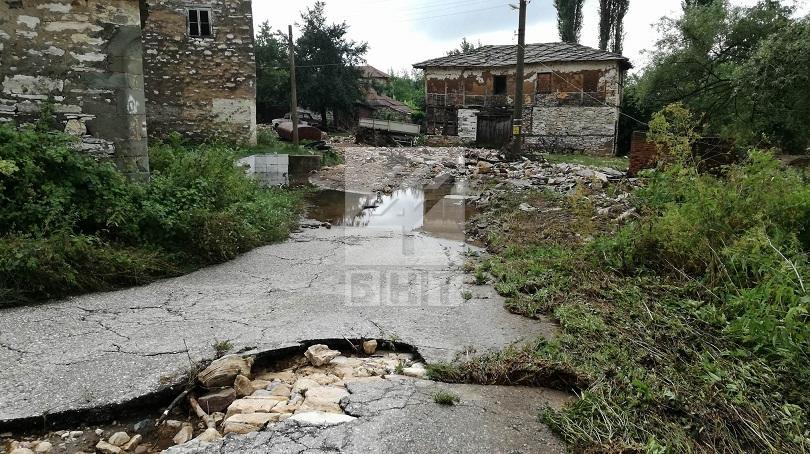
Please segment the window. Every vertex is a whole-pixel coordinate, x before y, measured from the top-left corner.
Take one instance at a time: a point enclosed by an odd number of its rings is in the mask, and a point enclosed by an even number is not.
[[[553,92],[552,83],[552,73],[538,73],[538,94],[550,94]]]
[[[207,9],[188,9],[188,16],[189,36],[196,37],[212,37],[211,12]]]
[[[493,95],[507,95],[507,76],[494,76],[494,86]]]
[[[583,72],[583,92],[594,93],[598,91],[599,82],[600,76],[600,72],[595,70],[587,70]]]

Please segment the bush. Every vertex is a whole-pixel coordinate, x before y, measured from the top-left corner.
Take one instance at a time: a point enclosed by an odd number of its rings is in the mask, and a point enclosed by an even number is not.
[[[176,140],[150,148],[152,179],[147,185],[126,180],[110,163],[101,163],[72,149],[71,138],[31,128],[17,130],[7,126],[0,127],[0,294],[0,301],[7,303],[62,296],[73,293],[111,289],[119,286],[141,284],[162,277],[173,276],[197,267],[228,260],[255,247],[285,238],[298,220],[300,205],[300,194],[279,189],[262,189],[233,164],[240,150],[221,145],[188,147]]]
[[[713,322],[720,323],[741,342],[774,359],[786,362],[799,361],[810,348],[810,326],[806,323],[810,302],[805,283],[810,282],[810,269],[807,265],[806,255],[810,242],[810,189],[803,176],[793,170],[784,170],[770,153],[754,150],[744,164],[729,168],[724,177],[697,174],[694,170],[677,166],[652,176],[647,187],[637,193],[646,215],[642,221],[629,226],[614,239],[602,241],[600,245],[610,265],[621,263],[624,272],[652,271],[690,277],[701,284],[718,312]]]

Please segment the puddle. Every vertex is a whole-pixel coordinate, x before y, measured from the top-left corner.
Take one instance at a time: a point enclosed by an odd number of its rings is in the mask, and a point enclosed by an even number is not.
[[[429,186],[399,189],[390,194],[376,193],[362,193],[331,190],[319,190],[308,197],[308,217],[321,222],[327,222],[334,226],[369,228],[401,229],[405,233],[419,231],[438,237],[461,241],[465,239],[465,221],[475,212],[466,206],[467,187],[466,180]]]

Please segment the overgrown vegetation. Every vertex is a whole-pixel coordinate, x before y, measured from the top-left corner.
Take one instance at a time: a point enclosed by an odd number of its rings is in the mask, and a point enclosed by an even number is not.
[[[489,243],[494,255],[479,268],[493,278],[510,311],[534,318],[550,317],[560,324],[559,336],[459,363],[433,366],[431,376],[449,381],[552,386],[579,392],[579,399],[560,411],[547,411],[542,418],[579,452],[804,452],[810,449],[810,425],[808,421],[810,374],[810,340],[807,251],[810,246],[810,189],[803,174],[781,168],[770,152],[751,150],[747,159],[718,176],[699,174],[692,165],[675,158],[664,160],[666,167],[647,176],[647,185],[634,194],[641,218],[615,231],[608,226],[581,222],[588,217],[584,193],[565,198],[546,193],[530,193],[524,200],[560,204],[573,214],[564,218],[545,219],[546,214],[522,213],[514,207],[523,201],[512,193],[494,216],[509,219],[509,229],[492,232]],[[679,129],[665,124],[661,131]]]
[[[779,147],[785,152],[803,153],[810,144],[810,131],[805,120],[810,114],[810,104],[805,96],[798,95],[810,90],[810,18],[793,18],[795,8],[782,1],[761,0],[749,7],[734,6],[724,0],[684,1],[684,15],[676,19],[663,19],[660,25],[662,36],[651,53],[651,62],[637,79],[630,78],[625,95],[624,112],[646,123],[654,113],[672,103],[680,102],[696,114],[707,134],[735,140],[740,146]],[[626,118],[622,123],[624,134],[643,125]]]
[[[238,150],[222,145],[188,147],[178,141],[150,147],[152,178],[148,184],[128,181],[109,163],[101,163],[72,149],[71,137],[47,131],[45,127],[30,127],[17,130],[9,126],[0,126],[0,305],[10,304],[145,283],[158,278],[177,275],[198,267],[231,259],[255,247],[285,238],[298,219],[300,196],[285,190],[262,190],[233,164]]]
[[[596,167],[606,167],[624,171],[628,170],[629,162],[626,158],[609,156],[597,156],[582,154],[548,154],[543,156],[549,163],[564,163],[577,164]]]

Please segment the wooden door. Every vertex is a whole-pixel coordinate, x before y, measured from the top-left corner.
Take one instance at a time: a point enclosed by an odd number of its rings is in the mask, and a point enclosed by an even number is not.
[[[499,149],[511,141],[512,137],[512,120],[511,116],[500,114],[495,115],[491,114],[478,114],[477,132],[476,141],[477,145],[481,147]]]

